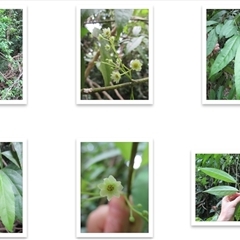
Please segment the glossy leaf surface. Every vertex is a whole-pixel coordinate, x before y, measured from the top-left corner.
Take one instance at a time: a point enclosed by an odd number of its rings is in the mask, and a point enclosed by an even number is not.
[[[231,183],[236,183],[236,181],[232,176],[225,172],[221,170],[214,168],[199,168],[200,170],[209,176],[214,178],[220,180]]]
[[[240,36],[236,35],[227,40],[223,49],[221,50],[213,64],[211,68],[210,77],[215,74],[222,70],[235,56],[236,54],[236,52],[240,43]]]
[[[220,197],[227,196],[225,195],[230,195],[235,193],[238,192],[238,189],[235,188],[230,186],[215,186],[217,187],[213,187],[205,191],[204,192]]]

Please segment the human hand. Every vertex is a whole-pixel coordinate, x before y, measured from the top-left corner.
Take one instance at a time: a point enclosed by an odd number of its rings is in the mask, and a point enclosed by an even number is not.
[[[221,212],[218,218],[218,221],[233,221],[234,219],[234,214],[237,206],[240,202],[240,193],[236,193],[231,195],[223,197],[222,201]]]
[[[138,215],[134,215],[135,220],[132,224],[129,220],[130,212],[129,214],[129,209],[126,204],[124,196],[120,196],[120,198],[113,197],[109,202],[107,205],[102,205],[92,212],[90,214],[87,221],[87,232],[94,233],[100,233],[98,232],[104,233],[137,232],[141,232],[143,224],[142,220]]]

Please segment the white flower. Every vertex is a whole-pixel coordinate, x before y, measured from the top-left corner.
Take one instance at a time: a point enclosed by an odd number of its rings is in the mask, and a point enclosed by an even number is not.
[[[104,28],[103,30],[102,28],[103,34],[104,37],[109,38],[111,36],[111,32],[110,28]]]
[[[141,71],[142,65],[142,63],[137,59],[133,60],[130,62],[130,65],[131,69],[135,70],[136,71]]]
[[[121,193],[122,193],[123,186],[122,186],[120,181],[116,181],[116,180],[111,174],[108,178],[104,178],[104,182],[98,185],[98,187],[100,190],[100,196],[103,197],[107,196],[108,201],[110,201],[112,197],[116,197],[119,198]]]
[[[113,71],[111,75],[111,79],[115,82],[118,83],[119,82],[121,78],[121,74],[117,71]]]

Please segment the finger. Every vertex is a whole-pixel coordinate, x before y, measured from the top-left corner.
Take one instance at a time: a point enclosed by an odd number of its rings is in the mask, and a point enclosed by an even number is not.
[[[229,201],[233,201],[235,199],[240,196],[240,193],[235,193],[233,194],[228,196]]]
[[[88,215],[87,226],[87,232],[94,233],[99,233],[104,231],[104,227],[108,213],[108,205],[101,205],[103,206],[99,206],[97,209],[90,213],[89,217]]]
[[[125,203],[125,200],[123,196],[119,197],[121,198],[112,198],[108,205],[109,207],[108,213],[105,224],[104,231],[109,233],[128,232],[129,220],[129,211]]]
[[[233,203],[235,207],[240,203],[240,196],[239,196],[233,200],[232,203]]]

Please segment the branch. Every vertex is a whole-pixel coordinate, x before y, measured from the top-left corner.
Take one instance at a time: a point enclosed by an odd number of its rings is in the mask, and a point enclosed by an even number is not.
[[[127,186],[127,197],[128,199],[131,194],[131,190],[132,176],[134,168],[133,169],[134,164],[134,160],[137,153],[138,143],[139,142],[133,142],[132,144],[131,155],[129,167],[128,179]]]
[[[118,91],[117,89],[114,89],[115,93],[120,100],[124,100],[124,99]],[[113,86],[114,86],[111,80],[110,85]]]
[[[131,86],[138,84],[140,84],[148,81],[148,77],[144,78],[136,80],[131,80],[131,82],[124,83],[111,86],[95,88],[85,88],[81,89],[81,93],[85,94],[89,94],[98,92],[112,90],[117,89],[122,87]]]
[[[99,85],[88,78],[87,81],[91,87],[95,86],[99,88],[101,86]],[[113,98],[105,91],[101,92],[110,100],[113,100]],[[95,94],[100,101],[102,99],[99,93],[95,92]]]

